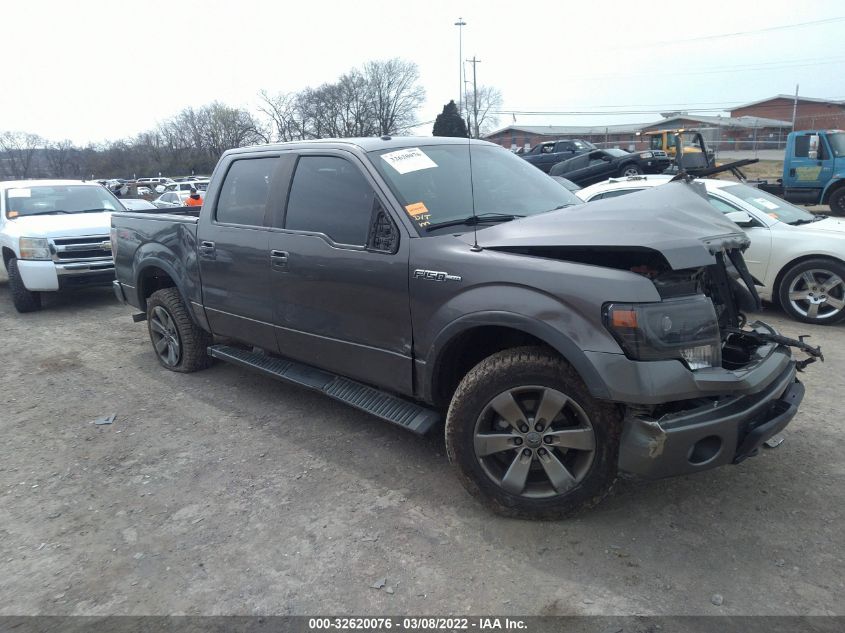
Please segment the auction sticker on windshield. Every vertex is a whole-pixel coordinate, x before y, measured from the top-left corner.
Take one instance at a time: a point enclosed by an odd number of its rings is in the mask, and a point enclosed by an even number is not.
[[[9,198],[27,198],[31,197],[31,190],[27,188],[19,188],[15,189],[10,189],[6,192]]]
[[[418,148],[406,148],[404,149],[387,153],[381,156],[384,160],[400,174],[404,174],[431,168],[438,167],[434,161]]]

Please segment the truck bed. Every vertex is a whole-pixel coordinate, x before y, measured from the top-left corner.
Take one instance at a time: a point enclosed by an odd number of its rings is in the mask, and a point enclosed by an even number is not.
[[[201,302],[201,291],[198,266],[196,261],[198,209],[179,210],[159,214],[136,212],[114,213],[112,217],[113,249],[116,279],[128,289],[126,298],[129,303],[140,309],[144,309],[145,298],[142,286],[144,277],[155,274],[155,269],[162,270],[175,280],[186,301]]]

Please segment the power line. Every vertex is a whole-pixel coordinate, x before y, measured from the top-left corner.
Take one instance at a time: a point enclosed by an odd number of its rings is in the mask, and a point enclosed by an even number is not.
[[[773,62],[762,62],[751,64],[719,67],[711,69],[704,69],[662,72],[658,71],[651,72],[585,76],[577,77],[568,77],[568,81],[577,80],[590,81],[637,77],[674,76],[682,75],[689,76],[713,74],[722,74],[740,72],[781,70],[783,69],[816,66],[841,63],[845,61],[845,57],[838,57],[834,58],[810,58],[803,60],[784,60]]]
[[[788,30],[838,22],[845,20],[845,16],[838,16],[824,19],[794,24],[780,25],[751,30],[727,33],[707,35],[698,37],[647,43],[631,46],[615,47],[619,49],[628,49],[645,48],[673,44],[715,40],[765,33]]]

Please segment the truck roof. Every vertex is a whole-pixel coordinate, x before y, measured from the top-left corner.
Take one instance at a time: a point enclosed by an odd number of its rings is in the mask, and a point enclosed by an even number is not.
[[[260,145],[232,149],[227,151],[224,155],[252,152],[259,150],[285,150],[320,146],[334,149],[356,147],[366,152],[388,149],[397,149],[427,145],[468,144],[501,147],[490,142],[459,137],[400,136],[387,137],[333,138]]]

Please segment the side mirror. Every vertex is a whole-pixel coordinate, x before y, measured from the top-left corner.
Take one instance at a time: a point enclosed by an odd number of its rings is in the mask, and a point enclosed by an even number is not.
[[[755,225],[756,223],[750,214],[744,211],[733,211],[725,214],[727,218],[736,224],[742,227],[750,227]]]

